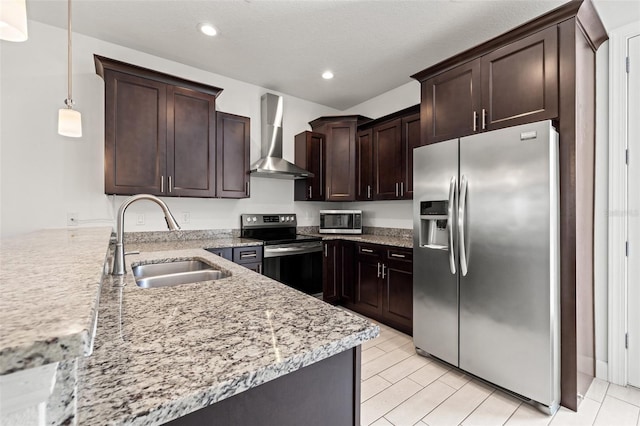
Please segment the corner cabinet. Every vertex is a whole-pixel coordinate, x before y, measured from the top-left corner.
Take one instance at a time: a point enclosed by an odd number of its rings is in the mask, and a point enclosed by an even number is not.
[[[587,392],[595,373],[593,292],[593,218],[595,134],[595,51],[608,38],[605,29],[592,3],[588,0],[569,1],[555,9],[508,32],[423,70],[411,77],[421,82],[421,113],[422,143],[427,144],[504,127],[551,119],[559,134],[560,252],[560,287],[561,405],[577,411],[579,399]]]
[[[358,125],[371,120],[362,116],[330,116],[319,118],[309,123],[314,132],[325,135],[324,165],[325,191],[324,201],[352,201],[356,199],[356,134]]]
[[[247,118],[243,116],[240,130],[227,131],[227,121],[220,122],[215,107],[216,98],[223,89],[198,83],[106,58],[94,55],[96,71],[105,81],[105,194],[129,195],[144,193],[165,196],[244,198],[248,196],[249,127]],[[221,171],[219,166],[228,160],[234,167]],[[217,131],[218,123],[223,125],[222,133]]]
[[[492,51],[487,54],[422,80],[421,90],[422,102],[422,125],[425,144],[437,142],[490,130],[548,119],[555,118],[558,114],[558,51],[557,28],[550,27]]]

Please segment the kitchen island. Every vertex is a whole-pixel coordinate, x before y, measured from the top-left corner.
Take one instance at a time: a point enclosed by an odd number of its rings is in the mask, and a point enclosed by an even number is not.
[[[331,407],[331,411],[352,417],[349,423],[359,424],[359,344],[377,336],[379,329],[376,325],[251,271],[199,248],[164,251],[145,251],[138,255],[127,256],[127,271],[134,264],[196,258],[213,265],[231,276],[220,280],[151,289],[139,288],[130,273],[122,277],[106,277],[102,287],[98,325],[93,356],[84,359],[79,368],[78,424],[162,424],[178,418],[185,424],[199,424],[203,417],[182,417],[195,412],[194,416],[214,417],[224,425],[229,420],[242,422],[264,414],[261,424],[282,423],[267,414],[285,413],[291,424],[313,424],[313,418],[301,418],[303,403],[309,403],[308,416],[315,415],[317,424],[323,424],[331,415],[323,404],[341,402],[343,407]],[[278,397],[286,397],[284,389],[294,389],[294,399],[290,401]],[[221,418],[215,407],[222,407],[229,417]],[[207,407],[215,409],[212,414],[202,410]],[[323,378],[331,378],[324,381],[329,388],[322,389]]]
[[[379,335],[379,328],[370,322],[304,294],[208,252],[202,248],[255,245],[255,241],[232,237],[210,236],[200,240],[155,242],[131,241],[124,246],[128,251],[141,249],[141,254],[126,256],[128,274],[119,278],[105,274],[109,265],[111,228],[40,231],[2,242],[2,334],[0,341],[0,375],[41,366],[52,366],[57,371],[55,388],[47,401],[47,424],[202,424],[202,419],[214,417],[223,424],[247,424],[245,420],[261,416],[260,424],[284,423],[276,415],[283,412],[290,424],[320,424],[338,414],[339,424],[359,424],[360,344]],[[187,258],[198,258],[231,276],[222,279],[170,287],[146,289],[138,287],[131,273],[131,264],[159,262]]]

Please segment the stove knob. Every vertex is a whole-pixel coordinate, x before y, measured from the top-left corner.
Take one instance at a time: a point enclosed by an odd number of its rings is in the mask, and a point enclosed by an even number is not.
[[[252,218],[253,222],[257,222],[257,217],[254,217]]]
[[[249,217],[247,217],[246,220],[247,222],[251,222],[251,218]]]
[[[294,219],[293,215],[292,217],[291,215],[289,218],[289,221],[293,221]]]
[[[286,220],[284,216],[282,217],[280,217],[280,221],[283,222]]]

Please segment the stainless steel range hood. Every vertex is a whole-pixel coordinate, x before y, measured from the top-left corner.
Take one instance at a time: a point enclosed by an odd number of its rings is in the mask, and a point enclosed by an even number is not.
[[[314,177],[314,174],[287,161],[282,158],[282,133],[283,111],[283,100],[281,96],[276,95],[269,93],[265,93],[261,98],[261,143],[262,149],[261,153],[262,157],[250,167],[250,173],[254,176],[285,179],[301,179],[309,177]]]

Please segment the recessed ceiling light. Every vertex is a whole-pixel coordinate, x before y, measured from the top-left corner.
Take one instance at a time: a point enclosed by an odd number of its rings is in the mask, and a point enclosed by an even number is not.
[[[198,29],[204,34],[210,36],[214,36],[217,34],[217,30],[210,24],[206,23],[202,23],[198,25]]]
[[[326,71],[322,74],[322,78],[327,79],[331,79],[335,76],[334,75],[331,71]]]

